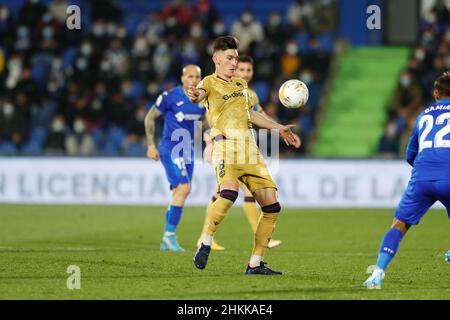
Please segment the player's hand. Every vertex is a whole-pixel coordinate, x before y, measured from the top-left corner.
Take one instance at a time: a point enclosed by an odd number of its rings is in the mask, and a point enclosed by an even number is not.
[[[298,135],[294,134],[291,130],[291,128],[295,127],[295,125],[286,125],[281,128],[280,129],[280,134],[284,141],[288,146],[293,146],[298,149],[301,145],[301,140]]]
[[[212,157],[213,147],[213,143],[211,142],[212,143],[207,143],[203,152],[203,155],[204,159],[207,163],[212,164]]]
[[[158,150],[155,146],[149,146],[147,152],[147,156],[152,159],[156,161],[159,161],[160,159],[160,154]]]
[[[192,85],[187,87],[186,93],[189,99],[193,102],[197,101],[198,98],[200,94],[200,91],[194,86]]]

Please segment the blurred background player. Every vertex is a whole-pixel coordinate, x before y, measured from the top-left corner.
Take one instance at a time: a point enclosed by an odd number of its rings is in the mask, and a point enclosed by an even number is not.
[[[244,200],[243,207],[254,235],[255,234],[259,219],[261,215],[261,211],[257,208],[255,200],[252,194],[244,184],[240,182],[240,187],[244,192]],[[246,80],[248,84],[251,82],[254,72],[254,62],[253,58],[247,55],[240,55],[238,61],[237,68],[235,74],[238,77]],[[267,116],[260,104],[258,96],[254,90],[248,87],[249,96],[251,103],[250,107],[255,111],[264,114],[267,118]],[[206,161],[212,164],[212,152],[213,142],[210,137],[209,134],[205,133],[205,139],[206,145],[204,153]],[[197,242],[197,246],[200,246],[201,239],[207,230],[212,212],[207,210],[203,227],[200,237]],[[281,240],[270,239],[268,246],[269,249],[279,246],[282,242]],[[221,246],[214,240],[210,250],[224,250],[225,248]],[[212,197],[212,203],[218,198],[219,194],[215,193]],[[207,208],[211,208],[210,204]]]
[[[375,268],[371,276],[363,283],[369,289],[381,289],[381,283],[385,276],[386,269],[396,253],[403,237],[412,225],[417,225],[428,210],[436,201],[440,201],[446,208],[450,219],[450,135],[450,72],[446,72],[435,81],[433,95],[436,101],[418,116],[408,144],[406,160],[413,167],[411,178],[395,213],[394,221],[391,228],[383,238]]]
[[[145,127],[148,147],[147,156],[156,161],[161,160],[172,191],[172,199],[166,214],[166,221],[164,233],[160,247],[161,250],[180,251],[185,251],[179,244],[175,233],[181,217],[185,201],[191,190],[191,182],[194,166],[194,130],[195,120],[199,120],[205,113],[205,108],[190,102],[186,95],[186,91],[189,86],[196,86],[199,82],[201,78],[201,69],[195,65],[188,65],[183,68],[181,79],[182,85],[176,87],[168,91],[162,93],[147,114],[145,118]],[[158,150],[154,141],[155,119],[161,115],[164,115],[164,125],[163,134]],[[184,130],[179,132],[183,140],[181,142],[172,140],[172,134],[178,130]],[[188,130],[190,136],[187,142],[183,133]],[[180,152],[174,151],[175,145]]]
[[[250,190],[262,208],[263,214],[259,221],[255,234],[254,248],[245,274],[278,275],[282,273],[268,268],[263,260],[264,253],[272,236],[281,207],[278,201],[276,193],[276,184],[272,178],[265,162],[259,151],[251,131],[253,124],[261,128],[270,129],[278,129],[286,144],[300,147],[300,140],[294,135],[290,129],[293,125],[283,126],[263,116],[249,107],[250,103],[247,92],[248,86],[244,79],[234,77],[238,61],[238,42],[236,38],[229,36],[225,36],[215,39],[213,46],[213,60],[216,68],[215,73],[206,77],[195,87],[189,87],[187,94],[193,103],[203,101],[207,109],[207,115],[211,128],[211,135],[214,142],[213,153],[213,162],[215,166],[219,197],[209,206],[212,213],[207,232],[203,237],[194,258],[194,265],[200,269],[205,269],[209,255],[214,235],[218,227],[237,198],[239,187],[239,181],[243,182]],[[238,155],[241,151],[245,154],[244,161],[240,162]],[[256,163],[251,163],[250,158],[256,159]]]

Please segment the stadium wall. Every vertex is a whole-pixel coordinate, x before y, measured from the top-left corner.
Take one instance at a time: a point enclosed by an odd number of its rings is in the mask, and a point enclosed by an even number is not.
[[[170,198],[170,190],[161,164],[145,159],[75,158],[0,158],[0,203],[57,204],[110,204],[133,205],[168,205]],[[282,160],[270,164],[273,175],[278,184],[281,203],[285,207],[306,207],[329,208],[344,207],[377,208],[392,208],[397,205],[410,176],[410,167],[403,161],[357,160]],[[195,167],[192,192],[187,201],[187,205],[198,206],[206,206],[215,188],[215,179],[212,167],[200,160]],[[238,204],[242,202],[241,194]]]

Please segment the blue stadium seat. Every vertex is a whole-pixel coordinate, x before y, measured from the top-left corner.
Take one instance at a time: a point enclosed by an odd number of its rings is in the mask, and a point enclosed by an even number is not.
[[[328,53],[332,53],[334,49],[334,38],[333,34],[329,33],[320,33],[317,38],[320,44],[323,49],[323,51]]]
[[[29,142],[32,142],[37,144],[41,146],[42,147],[48,134],[48,130],[45,128],[41,127],[37,127],[37,128],[32,129],[30,133],[30,137]]]
[[[261,105],[263,105],[267,102],[270,90],[270,86],[267,82],[261,81],[259,82],[257,82],[252,86],[258,96],[260,100]]]
[[[119,150],[122,145],[126,137],[126,132],[123,128],[117,127],[112,127],[108,129],[106,138],[107,144],[111,144],[115,146],[116,146]]]
[[[38,156],[43,154],[43,148],[41,144],[34,140],[30,140],[22,149],[22,153],[23,155],[32,156]]]
[[[125,148],[124,152],[124,156],[131,157],[140,157],[144,156],[146,151],[142,145],[143,144],[137,143],[132,143],[134,144],[130,144]]]
[[[310,39],[310,36],[306,33],[298,33],[296,37],[295,36],[295,40],[299,48],[301,54],[305,54],[309,52],[311,48],[310,47],[309,43]]]
[[[101,150],[101,153],[106,156],[119,156],[120,152],[120,147],[115,144],[111,142],[108,141]]]
[[[0,155],[16,155],[18,151],[16,146],[13,142],[7,141],[3,141],[5,142],[0,142]]]
[[[66,68],[72,65],[78,52],[78,48],[76,47],[70,47],[66,49],[63,54],[63,68]]]

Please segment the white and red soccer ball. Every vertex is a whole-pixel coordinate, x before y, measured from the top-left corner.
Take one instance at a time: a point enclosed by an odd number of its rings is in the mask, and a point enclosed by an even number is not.
[[[305,83],[299,80],[295,79],[290,79],[292,80],[288,80],[282,84],[279,90],[279,100],[285,107],[290,108],[299,108],[303,106],[307,103],[309,96],[309,92],[308,88]]]

